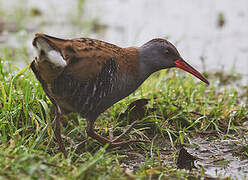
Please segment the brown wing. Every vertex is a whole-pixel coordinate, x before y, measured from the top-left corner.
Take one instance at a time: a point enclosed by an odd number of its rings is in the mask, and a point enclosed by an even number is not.
[[[102,70],[105,64],[105,62],[113,58],[120,68],[121,73],[125,73],[132,74],[137,77],[138,73],[138,49],[134,47],[126,48],[121,48],[117,46],[103,41],[87,38],[82,38],[67,40],[69,39],[62,39],[50,36],[43,34],[36,34],[36,35],[33,41],[33,45],[36,46],[36,39],[40,37],[44,38],[49,44],[52,48],[60,52],[63,57],[66,61],[67,65],[64,72],[82,82],[84,82],[97,76]],[[56,71],[52,71],[52,74],[58,75]],[[53,76],[48,75],[52,78]]]
[[[83,38],[81,39],[75,39],[66,44],[62,51],[62,55],[66,60],[68,65],[66,67],[64,73],[68,74],[75,78],[81,82],[84,82],[89,80],[97,76],[102,72],[103,68],[108,60],[113,59],[117,62],[120,58],[121,52],[123,51],[120,47],[104,42],[96,40]]]
[[[36,39],[41,37],[45,39],[53,49],[59,51],[67,63],[64,73],[70,75],[80,81],[84,82],[97,76],[101,72],[105,62],[111,59],[115,59],[117,62],[121,57],[123,53],[123,49],[115,45],[105,42],[98,40],[87,38],[82,38],[74,39],[70,40],[57,38],[45,34],[41,34],[37,33],[33,41],[33,45],[36,46]]]

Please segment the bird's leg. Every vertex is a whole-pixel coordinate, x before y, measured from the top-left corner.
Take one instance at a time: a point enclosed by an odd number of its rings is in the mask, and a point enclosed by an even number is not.
[[[98,134],[94,131],[94,121],[88,121],[88,125],[86,129],[87,135],[88,133],[88,136],[92,137],[92,138],[97,140],[98,141],[102,144],[110,143],[111,141],[108,139]]]
[[[125,135],[131,131],[131,130],[138,121],[134,121],[130,126],[129,128],[125,130],[122,134],[115,139],[113,141],[106,138],[96,133],[93,128],[94,128],[94,121],[88,121],[88,125],[86,129],[88,135],[94,139],[95,139],[101,143],[101,144],[105,144],[109,143],[110,145],[110,147],[124,146],[134,142],[151,142],[146,140],[130,139],[132,140],[123,141],[119,142],[122,137],[123,139],[124,135]]]
[[[66,158],[67,156],[67,155],[63,141],[61,135],[61,126],[60,121],[62,117],[62,114],[60,109],[57,105],[56,110],[55,114],[56,114],[54,119],[53,126],[55,136],[56,140],[59,145],[60,152],[61,151],[64,155]]]

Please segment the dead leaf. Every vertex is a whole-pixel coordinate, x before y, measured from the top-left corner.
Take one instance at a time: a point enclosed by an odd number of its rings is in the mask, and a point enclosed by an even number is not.
[[[127,122],[130,124],[136,120],[139,120],[145,117],[147,113],[155,111],[155,109],[153,108],[147,108],[146,105],[148,104],[149,100],[150,99],[139,99],[135,101],[134,101],[130,104],[125,112],[120,115],[120,119],[122,120],[126,118],[130,121]]]
[[[197,158],[187,152],[187,150],[183,148],[181,148],[181,149],[178,156],[177,163],[177,167],[181,169],[187,169],[191,170],[193,168],[197,168],[194,165],[194,161],[198,159]]]

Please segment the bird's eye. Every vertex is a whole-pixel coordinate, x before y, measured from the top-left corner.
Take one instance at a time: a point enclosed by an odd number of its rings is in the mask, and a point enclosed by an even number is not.
[[[164,52],[167,56],[169,54],[169,50],[165,50]]]

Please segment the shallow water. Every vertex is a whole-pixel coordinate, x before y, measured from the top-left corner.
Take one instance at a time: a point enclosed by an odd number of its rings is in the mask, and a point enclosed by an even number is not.
[[[248,177],[248,165],[247,167],[248,160],[242,160],[238,157],[236,157],[231,153],[234,153],[241,149],[241,146],[239,146],[240,140],[218,140],[212,141],[205,139],[199,138],[195,138],[191,143],[196,147],[192,148],[188,148],[188,152],[193,155],[199,158],[195,163],[195,165],[198,169],[202,167],[204,170],[205,175],[214,178],[216,178],[221,177],[219,178],[231,177],[235,179],[247,179]]]
[[[235,2],[231,0],[220,0],[216,1],[212,0],[208,1],[202,0],[176,0],[172,1],[166,0],[133,0],[110,0],[106,1],[94,0],[87,3],[87,12],[93,16],[98,17],[103,24],[107,24],[109,28],[107,30],[104,39],[123,46],[134,45],[140,45],[153,38],[158,37],[168,37],[172,42],[176,44],[182,56],[196,66],[201,67],[200,56],[205,57],[206,61],[206,68],[218,70],[223,68],[229,70],[235,65],[238,72],[248,75],[248,13],[247,9],[248,5],[248,1],[244,0],[240,0]],[[223,13],[225,24],[221,27],[218,26],[219,13]]]

